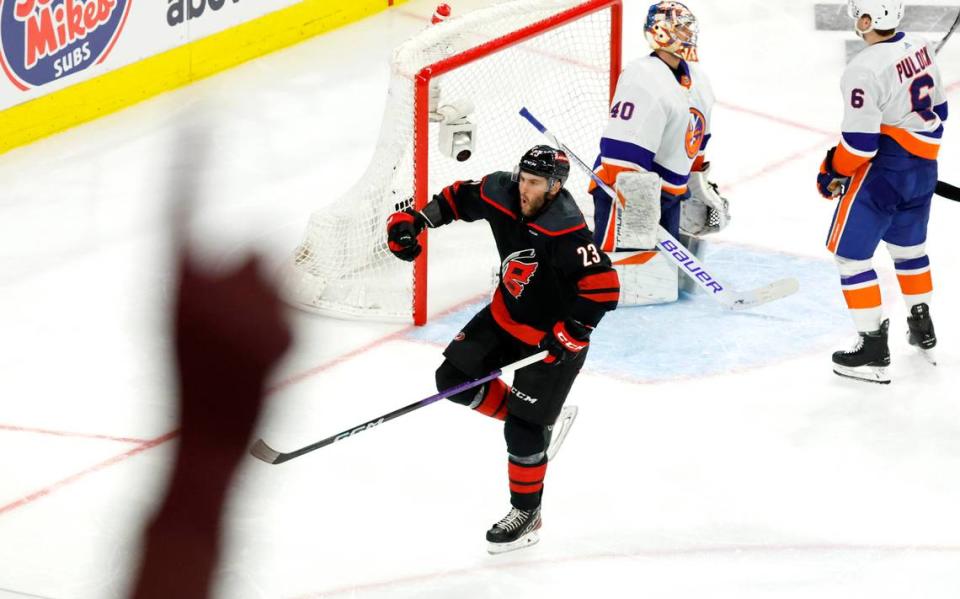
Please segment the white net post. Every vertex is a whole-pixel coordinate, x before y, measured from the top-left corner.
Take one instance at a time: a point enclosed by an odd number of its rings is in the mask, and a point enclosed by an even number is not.
[[[544,140],[517,112],[525,105],[555,129],[571,147],[586,156],[596,153],[620,65],[621,0],[511,0],[438,23],[401,45],[394,53],[389,94],[376,154],[363,177],[340,201],[312,215],[303,240],[285,272],[285,295],[292,304],[309,310],[344,317],[426,322],[428,295],[446,305],[466,298],[488,287],[490,265],[498,262],[487,227],[457,227],[457,232],[439,231],[430,236],[429,267],[426,234],[421,237],[426,249],[413,267],[392,257],[386,246],[385,223],[390,213],[405,206],[411,198],[419,209],[445,186],[457,180],[478,179],[489,172],[511,169],[526,149]],[[439,148],[443,124],[436,112],[447,106],[469,106],[473,112],[456,123],[468,122],[473,135],[472,156],[462,163]],[[586,176],[573,171],[567,185],[586,213],[592,212]]]

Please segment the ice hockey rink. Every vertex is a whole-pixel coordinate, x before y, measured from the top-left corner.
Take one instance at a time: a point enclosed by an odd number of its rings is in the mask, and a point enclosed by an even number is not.
[[[877,262],[891,326],[892,384],[886,387],[842,379],[831,372],[830,353],[851,346],[855,337],[824,242],[834,206],[817,195],[813,178],[824,152],[837,140],[841,110],[838,83],[851,33],[814,29],[814,3],[806,0],[689,0],[701,23],[700,55],[718,96],[708,157],[721,192],[732,201],[732,225],[708,243],[704,260],[739,289],[794,275],[802,287],[796,296],[747,312],[726,312],[704,294],[685,295],[677,304],[624,309],[610,314],[595,333],[588,362],[568,401],[580,407],[579,418],[547,477],[540,544],[500,556],[488,556],[483,533],[509,509],[501,426],[446,401],[436,404],[354,438],[275,467],[250,458],[236,480],[225,522],[225,551],[217,575],[216,596],[224,599],[389,598],[893,598],[954,599],[960,595],[960,268],[955,240],[960,205],[935,197],[928,244],[936,287],[932,310],[940,341],[937,367],[928,364],[905,342],[905,312],[889,258],[881,248]],[[380,129],[391,49],[426,26],[436,1],[412,2],[0,157],[0,596],[66,599],[124,597],[142,532],[164,488],[177,427],[166,332],[172,277],[168,192],[174,181],[195,175],[200,185],[192,232],[199,251],[221,266],[255,250],[276,266],[291,255],[312,212],[338,200],[368,165]],[[479,291],[460,286],[431,295],[431,322],[425,327],[338,320],[290,310],[297,342],[277,372],[257,433],[282,450],[294,449],[431,394],[443,346],[482,303],[489,270],[477,273]],[[640,29],[647,2],[626,0],[625,59],[647,53]],[[960,105],[960,40],[953,40],[939,57],[949,100]],[[941,179],[960,183],[960,151],[950,120],[941,155]],[[177,157],[193,145],[207,149],[198,173]],[[491,1],[451,0],[456,15]],[[458,223],[434,235],[458,235]],[[504,155],[505,171],[519,158]]]

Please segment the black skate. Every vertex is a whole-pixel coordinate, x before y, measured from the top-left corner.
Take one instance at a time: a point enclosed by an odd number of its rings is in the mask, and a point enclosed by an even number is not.
[[[937,341],[932,320],[929,313],[929,306],[925,303],[921,303],[912,307],[910,311],[910,316],[906,317],[909,330],[908,335],[908,340],[909,344],[916,347],[921,350],[922,355],[932,364],[937,365],[932,350],[936,345]]]
[[[499,554],[523,548],[537,543],[539,539],[537,531],[541,526],[540,508],[539,506],[531,510],[523,510],[513,507],[507,515],[490,529],[485,535],[488,542],[488,553],[493,554]]]
[[[849,351],[838,351],[833,354],[834,372],[838,375],[859,380],[883,384],[890,384],[890,379],[886,369],[890,364],[890,355],[888,345],[888,338],[889,320],[883,320],[878,331],[859,333],[859,339],[857,345]]]
[[[563,407],[555,423],[549,426],[550,437],[547,449],[547,457],[548,461],[553,461],[557,454],[572,426],[578,413],[578,406],[568,405]]]

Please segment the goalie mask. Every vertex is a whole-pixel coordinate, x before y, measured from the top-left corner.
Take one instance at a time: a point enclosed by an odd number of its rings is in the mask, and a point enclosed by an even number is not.
[[[904,0],[848,0],[848,15],[855,21],[868,14],[872,20],[872,27],[866,31],[860,31],[855,23],[854,28],[857,35],[862,36],[872,30],[891,30],[898,27],[904,15]]]
[[[663,1],[653,5],[649,9],[645,29],[646,37],[652,49],[665,51],[689,62],[698,62],[697,46],[699,27],[696,17],[684,4],[674,1]]]
[[[519,163],[515,168],[513,174],[513,180],[518,182],[520,171],[547,178],[548,188],[552,188],[554,182],[558,182],[563,186],[569,174],[570,168],[569,159],[563,151],[546,145],[537,145],[526,152],[522,157]]]

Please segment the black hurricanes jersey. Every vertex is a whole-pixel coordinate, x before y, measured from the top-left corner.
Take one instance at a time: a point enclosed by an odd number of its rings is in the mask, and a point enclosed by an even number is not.
[[[500,280],[491,305],[491,311],[499,325],[525,343],[535,346],[557,321],[571,318],[595,328],[605,312],[615,308],[619,298],[619,281],[607,255],[597,249],[583,216],[569,192],[565,189],[535,217],[528,220],[522,216],[518,184],[513,181],[510,173],[496,172],[479,181],[461,181],[447,187],[422,211],[434,227],[457,220],[472,221],[483,219],[489,223],[501,258]]]

